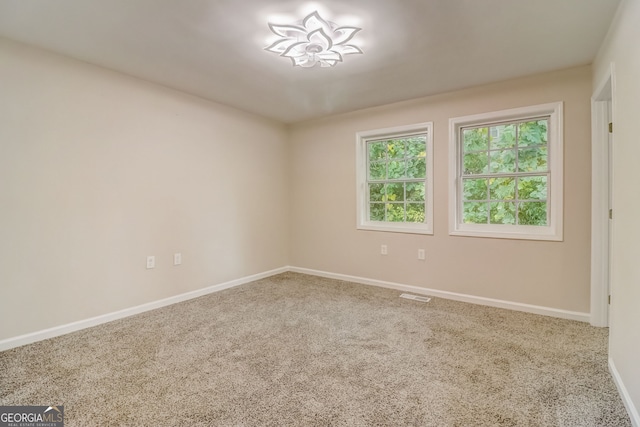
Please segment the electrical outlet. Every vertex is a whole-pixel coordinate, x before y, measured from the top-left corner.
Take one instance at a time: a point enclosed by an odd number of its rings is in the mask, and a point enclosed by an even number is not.
[[[383,244],[381,246],[381,255],[386,255],[388,254],[388,250],[387,245]]]
[[[418,249],[418,260],[425,260],[425,249]]]
[[[181,265],[182,262],[181,253],[175,253],[174,256],[174,266]]]
[[[146,267],[147,269],[151,269],[155,268],[155,256],[148,256],[147,259],[146,263]]]

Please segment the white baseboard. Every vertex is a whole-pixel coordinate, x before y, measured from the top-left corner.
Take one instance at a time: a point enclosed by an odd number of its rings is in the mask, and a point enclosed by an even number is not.
[[[323,277],[388,288],[425,295],[482,305],[531,313],[548,316],[584,322],[590,322],[590,313],[576,312],[540,306],[526,304],[470,295],[432,289],[360,277],[295,267],[289,267],[290,271],[295,272]]]
[[[55,337],[123,318],[188,300],[244,284],[289,271],[288,267],[281,268],[245,277],[167,298],[114,312],[75,322],[19,336],[6,339],[0,341],[0,351],[3,351],[35,342]]]
[[[608,361],[609,369],[620,395],[622,400],[629,415],[633,427],[640,427],[640,415],[631,398],[625,386],[619,373],[616,368],[612,358],[609,358]]]
[[[360,277],[295,267],[284,267],[249,276],[190,292],[91,318],[7,339],[0,341],[0,352],[13,348],[62,335],[159,308],[251,282],[289,271],[353,282],[362,284],[394,289],[402,291],[471,303],[532,313],[573,320],[589,322],[590,317],[589,313],[582,313],[506,301],[420,287]]]

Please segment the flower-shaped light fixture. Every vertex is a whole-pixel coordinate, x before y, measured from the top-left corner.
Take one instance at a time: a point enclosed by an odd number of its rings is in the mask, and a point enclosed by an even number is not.
[[[363,52],[357,45],[347,44],[361,28],[349,26],[339,26],[333,22],[324,20],[317,11],[306,16],[301,22],[290,25],[280,25],[269,23],[269,29],[280,38],[264,49],[291,59],[294,66],[309,68],[318,64],[322,67],[332,67],[343,60],[343,55],[354,54],[362,54]]]

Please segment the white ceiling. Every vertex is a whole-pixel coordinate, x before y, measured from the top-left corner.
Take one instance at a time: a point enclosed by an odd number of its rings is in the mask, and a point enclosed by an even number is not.
[[[608,28],[620,0],[355,0],[312,2],[274,0],[0,0],[0,36],[27,43],[287,123],[384,104],[521,76],[591,63]],[[293,68],[290,60],[264,50],[271,34],[266,21],[282,24],[297,20],[316,9],[326,18],[340,25],[353,24],[355,19],[363,29],[352,41],[361,45],[366,54],[348,56],[334,68]]]

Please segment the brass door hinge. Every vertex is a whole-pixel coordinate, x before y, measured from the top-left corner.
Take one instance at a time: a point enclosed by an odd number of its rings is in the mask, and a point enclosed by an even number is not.
[[[608,298],[608,304],[611,304],[611,295],[609,295]]]
[[[611,209],[609,209],[609,219],[612,219],[613,215],[613,210]]]
[[[611,121],[608,126],[609,130],[609,133],[612,133],[613,131],[613,124]]]

